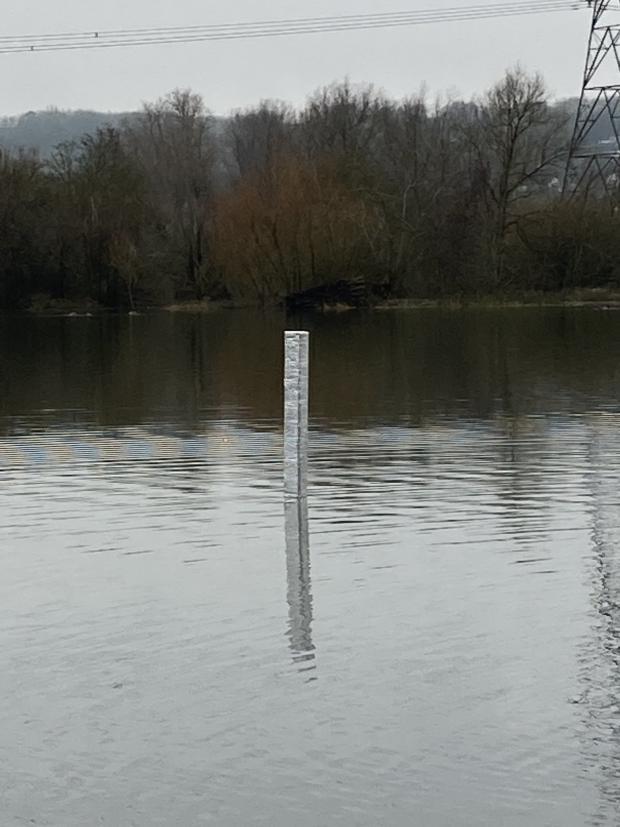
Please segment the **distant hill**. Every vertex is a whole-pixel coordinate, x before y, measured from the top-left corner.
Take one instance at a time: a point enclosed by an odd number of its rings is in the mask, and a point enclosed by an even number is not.
[[[55,146],[62,142],[70,140],[79,140],[83,135],[94,132],[105,125],[118,126],[129,113],[105,113],[85,110],[69,111],[51,109],[43,111],[26,113],[19,116],[0,118],[0,146],[14,151],[22,149],[35,150],[42,157],[49,157]]]
[[[33,150],[42,158],[49,158],[55,147],[62,142],[81,139],[85,135],[95,133],[97,129],[107,126],[117,127],[137,114],[131,112],[109,113],[86,110],[64,111],[55,108],[42,111],[31,111],[15,117],[0,117],[0,147],[13,151],[26,150]],[[227,121],[223,118],[216,117],[214,121],[215,134],[220,135]]]
[[[92,134],[99,128],[106,126],[118,126],[125,120],[136,114],[129,112],[113,113],[87,110],[65,111],[51,108],[43,111],[31,111],[18,116],[0,118],[0,146],[13,151],[22,149],[35,151],[43,158],[48,158],[57,145],[65,141],[81,139],[85,134]],[[608,118],[602,117],[591,132],[590,139],[593,144],[604,143],[614,136],[613,128]],[[556,102],[555,106],[565,111],[570,119],[576,112],[579,100],[572,98]],[[217,117],[214,124],[216,137],[220,135],[228,122],[226,118]],[[468,106],[472,104],[462,104]]]

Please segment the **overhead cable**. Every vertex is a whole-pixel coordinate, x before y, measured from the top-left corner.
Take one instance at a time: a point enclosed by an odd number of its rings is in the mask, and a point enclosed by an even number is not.
[[[586,7],[582,0],[506,0],[500,2],[452,7],[383,13],[301,18],[187,26],[138,28],[31,35],[0,35],[0,54],[42,51],[61,51],[169,44],[178,44],[287,36],[407,27],[422,25],[502,18],[527,15],[565,12]]]

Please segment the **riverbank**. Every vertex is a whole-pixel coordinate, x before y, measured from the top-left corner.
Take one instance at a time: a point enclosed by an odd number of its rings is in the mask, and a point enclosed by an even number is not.
[[[396,310],[444,307],[458,309],[466,307],[515,308],[536,306],[553,307],[581,307],[620,308],[620,289],[597,288],[557,292],[531,292],[520,295],[487,295],[471,297],[458,297],[435,299],[388,299],[375,306],[377,310]]]
[[[362,308],[344,303],[325,304],[311,308],[311,312],[343,313],[362,309],[368,311],[393,311],[432,308],[460,309],[473,307],[484,308],[514,308],[538,306],[551,307],[592,307],[602,309],[620,308],[620,288],[597,288],[555,292],[530,292],[518,295],[510,294],[493,294],[477,296],[459,296],[435,298],[404,298],[382,300]],[[143,313],[163,312],[181,314],[203,314],[230,309],[265,309],[265,305],[206,300],[177,302],[169,305],[144,307],[132,312],[128,308],[111,310],[92,300],[75,301],[63,299],[45,299],[36,296],[26,311],[31,316],[90,317],[115,313],[139,315]]]
[[[470,296],[459,296],[436,298],[402,298],[381,300],[364,307],[359,307],[341,302],[316,306],[310,310],[314,312],[337,313],[359,310],[373,311],[406,310],[430,308],[442,308],[459,309],[471,307],[508,308],[515,308],[536,306],[553,307],[598,307],[602,309],[620,308],[620,288],[596,288],[556,292],[530,292],[518,295],[509,294]],[[245,303],[240,305],[233,302],[193,302],[189,301],[160,308],[168,312],[183,313],[201,313],[224,309],[263,308],[263,305]]]

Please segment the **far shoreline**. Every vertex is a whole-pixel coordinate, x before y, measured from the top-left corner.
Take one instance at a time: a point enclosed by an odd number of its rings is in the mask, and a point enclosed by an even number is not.
[[[492,294],[476,296],[458,296],[435,298],[404,298],[383,300],[365,305],[339,304],[325,304],[306,309],[301,313],[335,314],[357,312],[380,312],[437,309],[449,310],[547,308],[589,308],[603,310],[620,309],[620,289],[610,288],[591,288],[557,292],[530,292],[520,295]],[[152,305],[135,308],[106,308],[92,301],[50,300],[44,303],[36,302],[28,308],[2,311],[4,315],[28,315],[36,317],[85,318],[119,315],[138,316],[165,313],[185,315],[201,315],[223,311],[254,310],[261,312],[279,310],[286,313],[282,302],[264,303],[255,303],[227,301],[194,300],[177,302],[165,305]],[[301,315],[298,311],[288,315]]]

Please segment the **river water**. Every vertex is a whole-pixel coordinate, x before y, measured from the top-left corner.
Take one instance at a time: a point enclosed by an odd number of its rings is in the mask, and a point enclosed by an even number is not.
[[[281,381],[283,315],[246,312],[128,317],[1,320],[0,342],[0,824],[64,827],[326,825],[453,827],[457,825],[617,825],[620,818],[620,315],[589,309],[428,310],[331,314],[287,322],[311,329],[311,445],[308,506],[285,511],[282,493]]]

